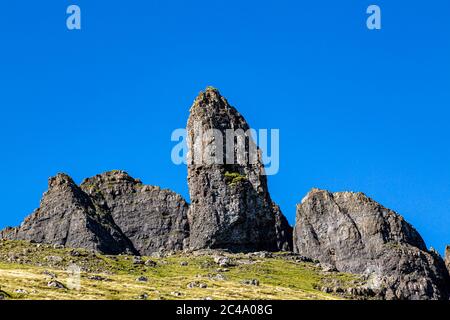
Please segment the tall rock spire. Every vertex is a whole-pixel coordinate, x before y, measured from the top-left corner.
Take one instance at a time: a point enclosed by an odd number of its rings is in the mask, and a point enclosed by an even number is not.
[[[279,208],[272,201],[269,194],[260,151],[257,147],[249,131],[250,127],[238,111],[227,102],[216,89],[208,87],[205,92],[201,92],[191,108],[187,126],[188,134],[188,180],[191,203],[189,214],[190,230],[190,249],[213,248],[224,248],[236,251],[269,250],[289,250],[292,246],[292,230]]]

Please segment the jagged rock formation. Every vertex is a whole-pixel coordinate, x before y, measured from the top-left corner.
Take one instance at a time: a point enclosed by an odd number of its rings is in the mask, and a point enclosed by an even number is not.
[[[49,180],[49,190],[43,197],[40,207],[17,228],[9,228],[0,233],[0,238],[15,240],[29,240],[37,242],[55,244],[71,247],[92,249],[107,254],[115,254],[124,253],[149,255],[154,252],[162,250],[182,250],[184,241],[188,237],[187,214],[188,206],[182,197],[170,191],[150,186],[143,185],[140,181],[134,179],[122,171],[114,171],[86,179],[79,188],[68,175],[60,174]]]
[[[273,204],[269,194],[260,152],[256,148],[252,138],[242,135],[227,140],[227,130],[242,130],[242,134],[249,130],[248,124],[235,108],[229,105],[226,99],[222,97],[216,89],[209,88],[197,97],[191,108],[187,126],[189,154],[188,159],[188,180],[191,203],[189,214],[190,230],[190,249],[217,248],[224,248],[234,251],[252,251],[265,250],[274,251],[282,249],[287,250],[291,248],[291,229],[278,207]],[[227,150],[227,142],[237,142]],[[245,144],[237,144],[240,138],[245,139]]]
[[[116,254],[125,252],[130,253],[136,253],[131,243],[125,238],[120,230],[114,223],[109,215],[97,211],[94,203],[73,181],[70,177],[64,174],[58,174],[57,176],[49,179],[49,189],[44,195],[39,208],[22,223],[20,227],[7,229],[0,233],[0,238],[15,240],[24,240],[75,247],[91,249],[106,253]]]
[[[110,214],[114,222],[133,244],[135,249],[142,255],[149,255],[154,252],[161,251],[178,251],[188,247],[189,228],[187,219],[188,205],[181,196],[168,190],[163,190],[158,187],[144,185],[138,180],[131,177],[123,171],[117,171],[95,176],[85,180],[81,185],[81,189],[86,192],[95,204],[97,209]]]
[[[44,195],[39,208],[18,227],[0,231],[0,239],[23,240],[95,250],[107,254],[120,254],[148,255],[160,251],[168,251],[208,249],[226,249],[236,252],[293,250],[307,261],[320,260],[325,270],[336,270],[365,275],[369,287],[360,292],[375,293],[383,299],[449,299],[450,289],[450,247],[446,247],[446,262],[433,250],[428,250],[418,232],[400,216],[360,193],[341,192],[333,194],[323,190],[313,189],[297,207],[297,219],[294,232],[279,208],[270,198],[261,154],[251,136],[247,122],[215,89],[209,88],[197,97],[190,111],[188,122],[188,180],[191,205],[174,192],[143,184],[123,171],[112,171],[87,179],[78,187],[68,175],[60,174],[49,180],[49,189]]]
[[[367,275],[370,279],[371,287],[381,296],[386,299],[448,299],[449,276],[441,257],[433,251],[428,251],[423,240],[416,230],[399,215],[377,203],[361,193],[342,192],[333,194],[323,190],[313,189],[297,207],[297,219],[294,231],[294,249],[298,253],[326,264],[330,264],[340,271]]]

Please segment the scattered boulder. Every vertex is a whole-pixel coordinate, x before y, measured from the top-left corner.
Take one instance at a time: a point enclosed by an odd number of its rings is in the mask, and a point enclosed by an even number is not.
[[[188,158],[188,180],[191,203],[189,214],[190,236],[190,248],[194,250],[207,248],[218,249],[225,248],[231,251],[269,251],[288,250],[292,248],[291,228],[279,209],[272,201],[269,194],[260,152],[250,135],[244,136],[250,128],[245,120],[234,107],[230,106],[226,99],[215,88],[209,88],[200,94],[191,108],[187,126],[189,154]],[[235,144],[233,150],[227,150],[226,138],[231,128],[239,137],[227,139],[230,141],[244,139],[246,144]]]
[[[146,293],[141,294],[138,298],[138,299],[143,300],[147,300],[149,297],[150,296]]]
[[[226,279],[227,278],[223,275],[219,273],[217,274],[208,274],[208,278],[211,280],[216,281],[225,281]]]
[[[223,268],[233,266],[234,264],[234,263],[229,257],[221,256],[215,256],[214,258],[214,262],[219,265],[219,266]]]
[[[206,283],[201,282],[197,281],[193,281],[195,282],[190,282],[187,286],[187,288],[191,289],[194,288],[200,288],[204,289],[208,287]]]
[[[273,258],[273,254],[270,252],[264,251],[260,251],[262,252],[253,252],[248,254],[249,257],[262,258],[262,259]]]
[[[158,264],[154,261],[152,260],[148,260],[145,262],[145,266],[150,267],[156,267],[157,265]]]
[[[134,265],[143,265],[144,263],[145,262],[141,260],[143,259],[139,256],[134,256],[133,259],[133,261],[132,261]]]
[[[47,284],[48,287],[58,289],[65,289],[65,287],[61,282],[54,280],[50,281]]]
[[[334,265],[329,263],[321,263],[319,264],[323,272],[336,272],[338,271]]]
[[[261,285],[260,284],[259,280],[255,279],[251,279],[249,280],[243,280],[241,283],[245,285],[257,286]]]
[[[18,289],[14,290],[14,293],[21,294],[28,294],[28,292],[26,290],[22,289]]]
[[[97,281],[108,281],[110,280],[106,278],[98,275],[90,275],[92,276],[88,276],[89,281],[90,280]]]
[[[137,278],[136,281],[139,282],[148,282],[148,278],[144,276],[141,276]]]
[[[371,288],[380,292],[385,299],[448,299],[448,293],[449,277],[441,257],[434,252],[427,250],[423,240],[417,231],[398,214],[382,206],[361,193],[342,192],[333,194],[327,191],[317,189],[313,189],[297,207],[297,219],[294,231],[294,246],[295,252],[313,259],[317,259],[324,265],[329,265],[342,272],[347,272],[371,276]]]

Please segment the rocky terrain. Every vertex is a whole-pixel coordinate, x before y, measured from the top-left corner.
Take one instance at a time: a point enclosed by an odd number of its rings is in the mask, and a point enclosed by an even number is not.
[[[185,246],[189,233],[187,218],[188,205],[182,197],[170,191],[151,186],[143,185],[139,180],[135,180],[123,171],[111,171],[86,180],[78,187],[68,175],[61,174],[49,179],[49,189],[44,195],[39,208],[23,222],[21,226],[16,228],[10,228],[0,232],[0,238],[19,240],[30,240],[35,242],[55,244],[69,247],[91,249],[107,254],[116,254],[123,253],[147,255],[157,251],[176,250],[182,250]]]
[[[83,298],[202,298],[257,299],[261,298],[298,299],[324,299],[336,297],[358,299],[428,299],[449,300],[450,284],[450,251],[448,247],[445,261],[433,250],[428,250],[419,233],[397,213],[384,207],[361,193],[344,192],[332,193],[314,188],[298,206],[294,231],[270,196],[260,152],[250,135],[244,135],[250,127],[240,113],[215,89],[209,87],[196,98],[191,108],[187,126],[189,151],[188,160],[188,181],[191,205],[175,192],[144,184],[123,171],[112,171],[86,179],[78,186],[66,173],[49,179],[49,187],[38,208],[19,227],[0,230],[0,282],[3,297],[36,298],[80,298],[80,292],[64,291],[62,295],[53,295],[52,289],[68,290],[59,280],[50,280],[47,287],[42,285],[45,278],[41,273],[62,274],[70,263],[81,266],[88,290],[83,292]],[[242,145],[234,144],[231,156],[227,149],[229,141],[226,137],[230,129],[234,131],[231,142],[245,141]],[[36,284],[37,288],[25,287],[27,282]],[[99,278],[111,280],[115,287]],[[22,293],[36,291],[35,296]],[[201,290],[213,287],[216,291]],[[152,286],[145,285],[151,278]]]
[[[295,252],[328,264],[333,268],[340,271],[367,275],[372,281],[372,289],[387,299],[448,299],[448,290],[450,286],[450,281],[444,262],[437,252],[428,251],[423,240],[416,230],[400,216],[391,210],[385,208],[363,194],[347,192],[331,193],[325,190],[313,189],[297,207],[297,221],[294,233],[294,240]]]
[[[24,241],[0,241],[0,299],[28,299],[32,300],[51,299],[115,300],[115,299],[138,300],[179,300],[190,299],[201,300],[236,299],[240,300],[283,299],[309,300],[314,299],[328,300],[345,299],[372,299],[364,280],[359,276],[325,270],[318,263],[288,252],[281,253],[257,252],[242,254],[235,254],[222,250],[211,250],[156,253],[150,256],[116,255],[103,255],[94,250],[63,248],[58,245],[37,244]],[[73,273],[73,266],[79,268],[80,273]]]

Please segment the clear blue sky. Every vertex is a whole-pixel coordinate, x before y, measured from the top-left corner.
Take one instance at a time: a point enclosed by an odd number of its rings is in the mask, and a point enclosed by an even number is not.
[[[186,166],[174,166],[170,159],[172,130],[185,126],[190,105],[199,91],[208,85],[216,86],[255,128],[279,128],[281,137],[280,172],[269,179],[271,193],[292,224],[295,219],[295,206],[313,186],[334,191],[361,191],[400,213],[420,231],[428,244],[441,252],[450,241],[450,31],[450,4],[449,0],[419,1],[354,0],[350,1],[244,1],[240,0],[214,1],[162,1],[42,0],[38,1],[3,1],[0,5],[0,74],[1,142],[0,227],[18,224],[38,206],[49,176],[65,171],[79,183],[84,178],[112,169],[123,169],[147,183],[172,189],[188,198]],[[374,3],[382,8],[382,31],[369,31],[365,25],[367,6]],[[78,4],[82,11],[82,31],[67,31],[65,9],[71,4]]]

